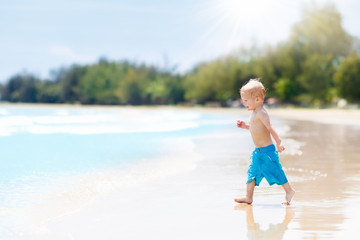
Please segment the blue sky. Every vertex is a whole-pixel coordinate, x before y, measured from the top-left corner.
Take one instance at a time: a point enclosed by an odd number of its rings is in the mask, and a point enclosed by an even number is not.
[[[0,1],[0,27],[1,31],[0,50],[0,82],[6,81],[14,74],[25,71],[35,74],[40,77],[47,77],[52,69],[58,69],[62,66],[68,66],[74,63],[85,64],[95,63],[101,56],[111,60],[129,60],[133,62],[152,64],[162,67],[178,66],[178,71],[184,72],[200,62],[207,61],[226,54],[242,46],[248,46],[255,42],[259,45],[266,43],[274,44],[286,40],[290,32],[292,24],[300,19],[301,7],[312,0],[183,0],[179,1],[161,0],[25,0]],[[351,34],[360,38],[360,29],[357,25],[360,21],[360,0],[333,0],[343,18],[343,26]],[[319,4],[327,0],[317,0]]]

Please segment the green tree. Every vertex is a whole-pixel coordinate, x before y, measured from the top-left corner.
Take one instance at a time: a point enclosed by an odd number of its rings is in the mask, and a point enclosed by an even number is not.
[[[80,83],[81,78],[86,74],[87,66],[73,65],[63,73],[59,80],[61,83],[61,97],[64,102],[68,102],[71,103],[75,102],[80,101],[81,98]]]
[[[38,84],[37,99],[38,102],[47,103],[60,103],[62,102],[61,89],[62,91],[61,86],[59,83],[52,81],[44,81]]]
[[[350,101],[356,102],[360,102],[360,57],[357,55],[352,55],[347,58],[344,62],[342,62],[339,69],[334,76],[334,80],[340,96]]]
[[[167,87],[168,79],[164,76],[158,76],[155,80],[150,82],[146,90],[147,94],[150,99],[151,103],[159,104],[163,104],[167,103],[168,98],[170,89]]]
[[[119,85],[119,82],[125,71],[124,66],[115,63],[101,62],[100,63],[92,66],[87,70],[85,74],[80,80],[79,86],[80,90],[81,98],[81,102],[87,104],[116,104],[121,102],[115,92]]]
[[[295,51],[301,52],[305,56],[309,54],[317,53],[321,55],[326,55],[331,54],[334,58],[348,55],[350,53],[353,39],[345,30],[342,26],[342,21],[340,13],[332,3],[328,3],[319,6],[314,3],[312,5],[303,7],[301,20],[294,25],[290,36],[289,43],[293,47]]]
[[[134,68],[130,67],[131,68],[128,68],[125,74],[119,83],[118,87],[117,85],[116,95],[120,100],[122,104],[130,104],[137,105],[141,104],[145,94],[146,93],[142,90],[146,87],[141,84],[144,83],[144,75],[142,74],[138,74]]]
[[[332,78],[335,71],[333,67],[333,58],[330,54],[326,55],[312,54],[307,57],[306,61],[303,62],[303,71],[297,79],[299,83],[304,90],[306,94],[304,95],[310,95],[309,100],[313,103],[317,102],[319,104],[329,103],[332,100],[328,98],[329,92],[333,86]]]
[[[302,19],[294,25],[289,39],[283,47],[283,51],[287,52],[295,61],[286,61],[286,57],[283,56],[282,60],[277,63],[282,72],[280,78],[283,77],[295,80],[294,85],[301,96],[297,97],[301,101],[306,101],[321,104],[331,102],[331,92],[334,87],[333,76],[336,70],[336,64],[344,57],[348,55],[351,50],[353,38],[346,32],[342,26],[340,13],[336,9],[334,5],[328,3],[320,6],[315,4],[305,7],[302,13]]]
[[[184,80],[185,94],[185,99],[190,100],[197,100],[200,104],[208,101],[219,101],[224,102],[230,99],[237,98],[238,94],[238,89],[241,85],[239,79],[239,62],[231,57],[220,59],[206,64],[202,64],[196,67],[193,72],[187,75]]]
[[[38,84],[40,80],[34,76],[30,74],[25,73],[23,74],[18,74],[10,78],[7,84],[4,86],[2,95],[2,99],[12,102],[37,102],[37,84]]]
[[[184,98],[185,90],[183,86],[183,77],[177,74],[178,75],[172,75],[168,74],[165,79],[165,86],[168,90],[166,98],[167,98],[167,103],[174,104],[185,101],[184,100]]]
[[[255,78],[261,78],[261,82],[266,86],[267,94],[268,95],[274,95],[275,84],[277,80],[274,63],[272,61],[271,56],[267,55],[263,56],[254,57],[251,61],[248,62],[247,67],[248,69]]]
[[[288,78],[280,78],[277,82],[275,86],[277,95],[282,101],[289,102],[293,101],[295,96],[297,96],[297,89],[295,84],[294,81],[293,81]]]

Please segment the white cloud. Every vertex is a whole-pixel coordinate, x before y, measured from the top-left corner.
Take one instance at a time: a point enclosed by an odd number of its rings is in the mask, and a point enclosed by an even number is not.
[[[82,54],[78,53],[71,48],[66,46],[60,45],[55,45],[50,48],[50,54],[59,58],[66,61],[67,62],[76,63],[93,62],[97,60],[97,57],[92,55]]]

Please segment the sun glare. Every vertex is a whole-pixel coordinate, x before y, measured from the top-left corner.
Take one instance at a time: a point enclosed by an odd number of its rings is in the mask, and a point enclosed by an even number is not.
[[[229,52],[243,44],[250,45],[254,43],[254,39],[256,39],[260,36],[269,31],[267,26],[269,25],[269,21],[273,21],[277,17],[278,17],[275,10],[279,5],[284,3],[282,1],[262,0],[212,0],[208,6],[206,11],[210,21],[208,22],[210,26],[205,35],[204,34],[204,39],[215,35],[221,35],[226,36],[226,40],[223,43]]]
[[[261,15],[265,14],[266,12],[271,10],[271,0],[250,0],[252,1],[246,0],[215,0],[216,4],[215,4],[218,11],[226,15],[226,18],[231,21],[245,21],[248,19],[255,19]]]

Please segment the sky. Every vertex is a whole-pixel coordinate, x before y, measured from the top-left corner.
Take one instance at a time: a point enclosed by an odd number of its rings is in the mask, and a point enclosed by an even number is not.
[[[92,64],[103,58],[113,61],[128,60],[135,63],[144,63],[166,69],[174,68],[179,72],[186,72],[200,62],[209,61],[232,52],[242,46],[248,47],[255,43],[260,46],[264,44],[275,44],[286,40],[294,23],[300,20],[302,6],[315,0],[180,0],[176,1],[166,0],[14,0],[10,1],[0,0],[0,82],[5,82],[17,73],[27,72],[42,78],[51,76],[50,72],[74,64]],[[360,21],[360,0],[332,0],[342,16],[343,26],[349,34],[360,37],[360,29],[357,25]],[[328,0],[316,0],[319,5]]]

